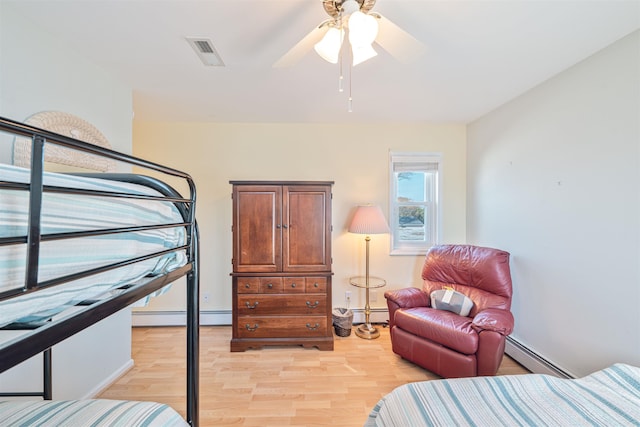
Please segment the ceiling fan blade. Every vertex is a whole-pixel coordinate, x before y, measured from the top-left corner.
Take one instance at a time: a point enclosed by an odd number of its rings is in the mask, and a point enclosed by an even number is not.
[[[423,54],[426,49],[424,44],[396,25],[388,19],[376,13],[369,13],[378,19],[379,29],[375,42],[399,61],[405,63],[411,62]]]
[[[292,66],[296,63],[308,52],[313,49],[314,45],[321,40],[329,28],[328,22],[329,24],[333,20],[326,20],[316,27],[279,59],[273,64],[273,68],[279,68]]]

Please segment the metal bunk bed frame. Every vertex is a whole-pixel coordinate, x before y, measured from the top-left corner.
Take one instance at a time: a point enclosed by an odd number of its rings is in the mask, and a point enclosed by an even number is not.
[[[199,421],[199,270],[198,229],[195,217],[196,187],[191,177],[186,173],[135,157],[0,117],[0,134],[7,133],[17,136],[32,138],[31,180],[29,184],[0,181],[0,189],[30,191],[28,229],[26,236],[0,238],[0,245],[27,244],[26,274],[24,287],[0,293],[0,301],[113,269],[160,255],[172,251],[185,250],[188,259],[185,265],[164,275],[144,279],[126,286],[125,291],[113,297],[84,306],[77,312],[31,330],[27,334],[0,345],[0,373],[40,353],[44,353],[44,376],[43,393],[22,395],[37,395],[51,399],[51,347],[76,333],[124,308],[181,277],[186,276],[187,308],[187,337],[186,348],[187,368],[186,395],[187,401],[186,420],[192,427],[198,427]],[[146,227],[131,227],[105,230],[41,235],[40,223],[41,205],[43,192],[54,192],[169,201],[175,203],[182,215],[184,222],[173,226],[184,226],[187,232],[187,243],[179,247],[42,282],[38,282],[38,259],[41,242],[77,237],[138,231]],[[183,179],[188,183],[190,198],[183,198],[169,186],[156,179],[132,174],[91,174],[91,176],[137,183],[151,186],[166,196],[156,197],[45,186],[43,182],[44,162],[44,147],[46,143],[52,144],[91,154],[97,155]]]

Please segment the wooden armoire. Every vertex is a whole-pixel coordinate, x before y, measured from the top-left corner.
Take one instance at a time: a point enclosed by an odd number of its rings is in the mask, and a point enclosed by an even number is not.
[[[332,266],[331,247],[331,191],[333,182],[267,181],[230,181],[233,187],[233,255],[232,266],[233,306],[231,351],[244,351],[249,348],[259,348],[266,345],[293,345],[314,346],[322,350],[333,350],[331,291]]]

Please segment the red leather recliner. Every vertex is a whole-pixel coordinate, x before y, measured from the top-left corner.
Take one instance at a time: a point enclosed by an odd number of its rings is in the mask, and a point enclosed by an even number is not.
[[[445,378],[495,375],[503,358],[506,337],[513,331],[514,319],[510,310],[512,294],[512,285],[509,263],[510,253],[501,250],[468,245],[439,245],[431,248],[426,256],[422,272],[423,288],[407,288],[385,292],[388,308],[393,353]],[[446,286],[464,294],[475,303],[467,318],[449,311],[439,310],[431,307],[430,293]]]

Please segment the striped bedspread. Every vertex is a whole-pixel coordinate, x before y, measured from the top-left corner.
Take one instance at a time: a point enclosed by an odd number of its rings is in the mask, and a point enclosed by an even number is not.
[[[50,193],[43,194],[42,213],[42,234],[95,230],[183,222],[181,215],[172,202],[81,195]],[[172,227],[160,229],[42,242],[40,251],[39,282],[52,279],[182,245],[186,240],[184,227]],[[0,327],[12,322],[35,322],[47,319],[66,308],[84,300],[96,298],[125,283],[130,283],[148,275],[157,275],[184,265],[187,257],[182,250],[169,254],[47,289],[28,295],[17,297],[0,303]],[[24,191],[0,189],[0,237],[26,236],[29,192]],[[45,173],[44,181],[45,185],[135,194],[158,195],[156,191],[140,185],[50,173]],[[26,272],[26,244],[0,246],[0,291],[23,288]],[[0,181],[15,182],[30,182],[28,169],[0,164]]]
[[[10,401],[0,402],[0,424],[4,427],[50,427],[54,426],[79,427],[173,427],[189,426],[177,412],[167,405],[153,402],[127,401],[97,399],[95,400],[63,401]]]
[[[579,379],[562,379],[546,375],[538,374],[439,380],[406,384],[397,388],[379,401],[370,414],[365,424],[366,427],[381,426],[554,426],[640,426],[640,368],[622,364],[617,364]]]

